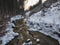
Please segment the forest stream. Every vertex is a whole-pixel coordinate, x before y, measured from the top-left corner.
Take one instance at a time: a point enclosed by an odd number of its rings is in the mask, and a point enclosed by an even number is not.
[[[8,43],[5,45],[23,45],[24,42],[27,43],[31,41],[33,43],[29,45],[59,45],[58,41],[52,38],[41,33],[36,31],[29,31],[27,26],[25,24],[23,20],[25,19],[19,19],[21,20],[17,20],[15,23],[14,21],[15,27],[12,28],[14,28],[14,32],[16,32],[20,35],[17,36]],[[24,45],[28,45],[30,44],[26,44]]]

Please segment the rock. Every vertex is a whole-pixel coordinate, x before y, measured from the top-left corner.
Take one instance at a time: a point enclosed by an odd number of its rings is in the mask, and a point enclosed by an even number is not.
[[[40,39],[36,39],[36,42],[39,43],[40,43]]]
[[[57,0],[47,0],[44,4],[43,2],[43,6],[47,8],[51,6],[49,5],[53,5],[51,4],[57,2]]]

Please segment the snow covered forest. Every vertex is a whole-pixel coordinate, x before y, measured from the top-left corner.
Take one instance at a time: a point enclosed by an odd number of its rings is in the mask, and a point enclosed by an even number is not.
[[[60,0],[0,0],[0,45],[60,45]]]

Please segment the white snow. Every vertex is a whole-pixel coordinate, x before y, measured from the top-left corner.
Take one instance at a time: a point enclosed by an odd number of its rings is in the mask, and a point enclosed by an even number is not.
[[[32,41],[28,43],[25,43],[25,42],[21,45],[32,45]]]
[[[25,42],[21,45],[32,45],[32,41],[29,40],[31,39],[27,39],[27,41],[30,41],[27,43]]]
[[[58,3],[54,3],[54,4],[50,6],[51,7],[43,10],[45,11],[42,11],[42,10],[30,16],[26,22],[26,24],[28,27],[30,31],[38,31],[46,35],[50,36],[55,39],[59,41],[60,44],[60,2],[56,2]]]
[[[27,39],[28,42],[30,39]]]
[[[39,40],[41,39],[36,39],[37,42],[41,41]]]
[[[18,33],[14,33],[13,30],[12,26],[13,26],[15,25],[10,23],[12,22],[8,22],[7,29],[6,27],[7,34],[6,32],[5,36],[1,37],[2,43],[1,45],[4,45],[10,41],[16,36],[18,35]]]
[[[11,21],[8,22],[6,30],[8,32],[4,35],[6,36],[0,37],[0,40],[2,40],[2,44],[0,45],[5,45],[6,44],[10,41],[16,36],[19,34],[14,32],[13,31],[12,25],[13,26],[15,27],[14,23],[11,22],[14,21],[24,18],[20,15],[18,15],[13,17],[12,16]]]
[[[18,20],[22,18],[24,18],[24,17],[20,15],[17,15],[11,18],[11,22],[14,21]]]

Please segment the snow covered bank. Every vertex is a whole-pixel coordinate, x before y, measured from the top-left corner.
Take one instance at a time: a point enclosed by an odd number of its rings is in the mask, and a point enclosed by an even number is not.
[[[28,25],[29,30],[34,31],[38,31],[45,34],[46,35],[50,36],[55,39],[59,41],[60,44],[60,2],[56,2],[58,3],[54,3],[54,4],[49,7],[51,8],[45,9],[43,10],[45,11],[40,11],[30,16],[26,22],[27,27]]]
[[[18,15],[13,17],[12,16],[11,21],[8,22],[6,30],[8,32],[4,35],[6,36],[0,37],[0,40],[2,40],[2,44],[0,45],[4,45],[10,41],[16,36],[19,34],[14,32],[13,31],[12,25],[14,27],[15,27],[14,23],[11,22],[15,21],[23,18],[25,18],[20,15]]]

